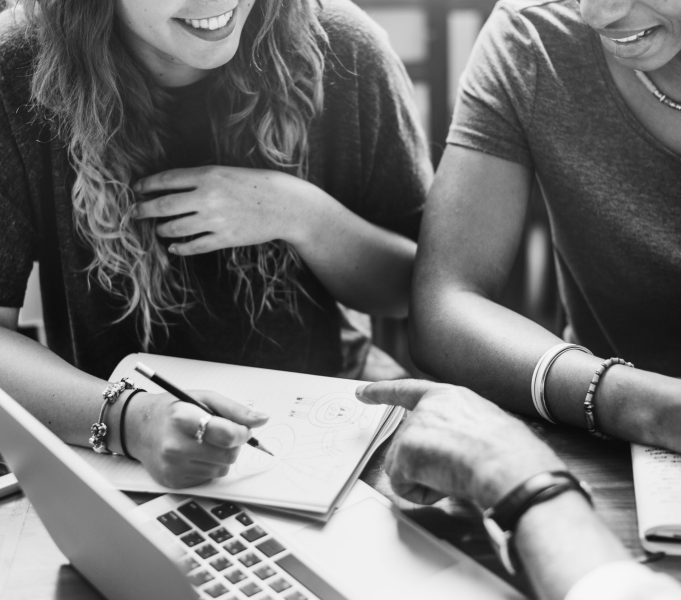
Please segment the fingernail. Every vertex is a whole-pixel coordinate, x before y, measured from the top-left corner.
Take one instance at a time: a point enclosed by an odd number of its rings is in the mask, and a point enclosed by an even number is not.
[[[358,386],[355,391],[355,396],[359,399],[363,398],[364,392],[368,386],[368,384],[364,384],[359,386]]]
[[[172,254],[178,254],[177,247],[173,244],[171,244],[168,248],[168,252]]]
[[[269,418],[269,415],[263,412],[258,411],[254,410],[250,410],[249,413],[249,417],[256,419],[264,419]]]

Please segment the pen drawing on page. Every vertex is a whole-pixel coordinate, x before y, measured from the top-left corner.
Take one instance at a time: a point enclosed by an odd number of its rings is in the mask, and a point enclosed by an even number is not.
[[[329,479],[344,462],[343,458],[349,446],[363,438],[376,422],[376,416],[349,393],[332,393],[319,396],[297,396],[289,405],[287,419],[265,426],[257,431],[259,440],[274,453],[275,458],[245,449],[231,470],[230,476],[238,478],[276,468],[286,468],[291,484],[295,484],[299,475],[305,483],[312,477],[319,480]]]

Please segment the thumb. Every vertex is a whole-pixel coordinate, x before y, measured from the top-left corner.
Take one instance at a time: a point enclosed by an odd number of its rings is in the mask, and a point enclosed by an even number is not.
[[[404,379],[402,380],[394,380],[371,383],[358,387],[355,392],[356,397],[363,402],[370,404],[384,404],[401,406],[409,410],[413,410],[423,395],[430,391],[440,388],[445,388],[450,387],[445,384],[437,383],[425,380],[413,379]]]
[[[220,416],[248,428],[258,427],[264,425],[270,417],[267,414],[251,409],[247,406],[231,399],[216,393],[205,391],[195,395]]]

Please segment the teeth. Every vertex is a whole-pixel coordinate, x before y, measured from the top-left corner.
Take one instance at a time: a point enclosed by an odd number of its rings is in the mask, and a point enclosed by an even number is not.
[[[651,30],[647,29],[636,34],[628,37],[615,39],[616,38],[611,38],[615,43],[622,44],[627,44],[635,42],[645,37]]]
[[[233,10],[218,16],[201,19],[182,19],[186,24],[196,29],[207,30],[213,31],[225,27],[231,20],[234,12]]]

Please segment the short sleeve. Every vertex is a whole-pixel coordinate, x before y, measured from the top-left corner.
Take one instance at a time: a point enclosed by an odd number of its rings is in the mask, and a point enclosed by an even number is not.
[[[463,146],[531,167],[533,162],[527,141],[529,136],[528,130],[532,123],[537,71],[534,49],[536,45],[536,33],[530,28],[520,12],[512,7],[512,3],[501,1],[496,7],[481,31],[461,80],[452,121],[447,140],[449,144]]]
[[[418,236],[421,214],[427,191],[432,179],[432,167],[427,146],[415,104],[413,88],[402,63],[387,43],[376,36],[376,44],[368,51],[361,54],[358,63],[360,74],[359,86],[360,130],[362,161],[362,204],[369,209],[368,218],[373,222],[414,239]]]
[[[0,226],[2,230],[0,237],[0,306],[19,307],[23,304],[26,285],[35,255],[35,232],[31,222],[27,184],[23,176],[25,172],[21,158],[12,130],[4,102],[0,101],[0,155],[2,159],[2,168],[0,168]],[[0,85],[3,78],[0,74]]]

